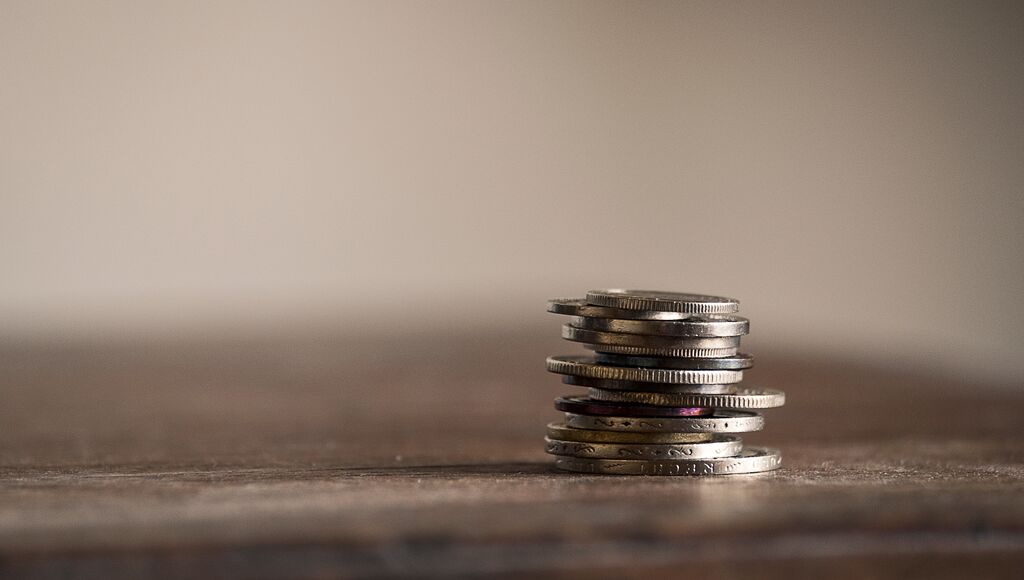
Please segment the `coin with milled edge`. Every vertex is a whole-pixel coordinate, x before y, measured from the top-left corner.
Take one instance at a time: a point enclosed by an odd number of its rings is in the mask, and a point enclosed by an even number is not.
[[[577,328],[569,324],[564,324],[562,330],[562,337],[571,341],[600,345],[625,346],[658,349],[695,349],[737,348],[740,343],[740,337],[721,337],[699,338],[675,337],[593,331]]]
[[[753,358],[750,354],[740,353],[734,356],[714,358],[692,358],[650,357],[612,354],[599,352],[594,355],[596,363],[625,367],[661,368],[666,369],[701,370],[742,370],[753,367]]]
[[[639,460],[635,459],[602,459],[556,456],[555,463],[557,468],[569,471],[596,474],[649,475],[715,475],[753,473],[773,470],[781,466],[781,455],[778,450],[767,448],[746,448],[738,455],[733,457],[714,459]]]
[[[555,398],[555,408],[560,411],[574,413],[597,415],[646,417],[690,417],[711,416],[715,409],[695,407],[674,407],[604,401],[584,397],[572,396]]]
[[[615,390],[649,392],[680,393],[707,394],[734,394],[737,388],[735,384],[699,385],[653,383],[631,381],[623,381],[574,376],[570,375],[562,375],[562,383],[576,386]]]
[[[713,358],[735,356],[738,352],[738,347],[724,348],[652,348],[606,345],[584,344],[585,348],[601,353],[608,353],[635,356],[666,357],[691,358]]]
[[[683,321],[699,316],[693,314],[676,312],[627,310],[590,305],[583,299],[549,299],[547,311],[553,313],[572,316],[581,316],[599,318],[607,318],[637,320]]]
[[[547,358],[546,365],[548,371],[559,374],[620,381],[631,381],[672,384],[687,384],[712,385],[738,383],[743,379],[743,371],[727,370],[686,370],[621,367],[597,364],[592,358],[581,356],[559,356]]]
[[[593,331],[648,335],[701,338],[742,336],[749,333],[749,320],[740,317],[720,315],[703,315],[682,321],[651,321],[575,316],[571,317],[569,324],[575,327]]]
[[[738,351],[742,337],[749,332],[750,321],[736,314],[740,303],[732,298],[699,294],[645,290],[609,289],[589,291],[584,299],[552,299],[548,303],[547,311],[571,317],[562,327],[562,337],[593,351],[593,356],[553,356],[546,359],[546,370],[560,375],[564,384],[587,388],[587,396],[563,396],[555,399],[555,408],[564,413],[564,422],[549,424],[544,450],[553,456],[558,469],[581,473],[619,475],[707,475],[753,473],[773,470],[781,465],[781,453],[771,448],[743,448],[741,439],[730,434],[760,431],[765,420],[757,410],[783,406],[786,394],[778,390],[742,387],[745,369],[753,367],[753,356]]]
[[[677,444],[637,444],[615,443],[593,443],[561,440],[545,437],[545,452],[552,455],[591,458],[661,460],[708,458],[719,458],[735,456],[741,452],[742,443],[739,437],[722,435],[708,442]]]
[[[641,405],[664,406],[671,409],[679,407],[707,407],[737,409],[759,409],[779,407],[785,403],[785,395],[781,391],[766,389],[739,388],[732,394],[665,393],[623,391],[589,388],[588,393],[590,399],[598,401],[607,401],[615,403],[628,403]]]
[[[586,299],[589,304],[628,310],[667,311],[700,314],[729,314],[739,310],[739,301],[733,298],[685,293],[627,289],[606,289],[587,291]]]
[[[696,443],[711,441],[714,437],[714,433],[692,432],[638,432],[584,429],[569,427],[563,424],[552,423],[547,426],[547,436],[553,439],[589,443],[619,443],[642,444],[663,444]]]
[[[764,425],[764,418],[758,412],[715,409],[713,415],[705,417],[640,417],[585,414],[565,412],[565,426],[583,430],[598,430],[640,434],[659,433],[738,433],[760,431]]]

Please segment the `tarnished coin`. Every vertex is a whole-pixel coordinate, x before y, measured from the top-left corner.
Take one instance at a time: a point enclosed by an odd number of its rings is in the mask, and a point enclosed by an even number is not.
[[[607,443],[652,444],[664,444],[697,443],[711,441],[715,436],[711,433],[703,433],[687,432],[683,433],[667,432],[640,432],[618,431],[573,428],[562,424],[552,423],[547,426],[547,436],[553,439],[589,443]]]
[[[707,358],[728,357],[736,355],[738,351],[738,347],[722,348],[651,348],[624,346],[584,344],[585,348],[596,351],[600,353],[619,354],[633,356],[664,357],[693,358]]]
[[[586,414],[565,412],[565,426],[582,430],[599,430],[603,431],[642,434],[667,433],[738,433],[760,431],[764,425],[764,418],[758,412],[715,409],[713,415],[704,417],[639,417]]]
[[[712,394],[730,394],[735,393],[737,388],[736,384],[700,385],[671,384],[630,381],[622,381],[603,379],[599,379],[569,375],[562,375],[562,382],[569,385],[592,388],[629,391],[677,393]]]
[[[546,358],[547,371],[559,374],[620,381],[632,381],[671,384],[686,384],[713,385],[739,383],[743,377],[743,372],[738,370],[689,370],[659,369],[632,367],[621,367],[597,364],[592,358],[581,356],[558,356]]]
[[[769,389],[739,388],[732,394],[663,393],[600,389],[590,387],[588,394],[591,400],[643,405],[662,406],[671,409],[679,407],[707,407],[737,409],[759,409],[779,407],[785,404],[785,394],[781,391]]]
[[[596,363],[625,367],[661,368],[668,369],[709,370],[741,370],[753,367],[753,358],[750,354],[740,353],[734,356],[714,358],[691,358],[651,357],[611,354],[607,353],[595,353],[595,359]]]
[[[646,290],[620,289],[605,289],[587,291],[586,299],[589,304],[629,310],[668,311],[698,314],[728,314],[739,311],[739,301],[732,298],[695,294]]]
[[[575,327],[594,331],[649,335],[687,337],[729,337],[749,334],[749,321],[742,317],[719,315],[699,315],[682,321],[655,321],[573,316],[568,323]]]
[[[740,337],[721,337],[699,338],[675,337],[645,335],[594,331],[578,328],[566,323],[562,328],[562,337],[571,341],[600,345],[624,346],[657,349],[697,350],[706,349],[737,348],[740,343]]]
[[[712,459],[641,460],[633,459],[602,459],[556,456],[555,467],[568,471],[596,474],[636,475],[717,475],[751,473],[774,470],[781,465],[781,455],[778,450],[769,448],[747,448],[735,457]]]
[[[547,312],[572,316],[581,316],[599,318],[605,318],[639,320],[681,321],[691,319],[698,315],[677,312],[655,311],[629,310],[590,305],[583,299],[553,299],[548,302]]]
[[[742,449],[742,442],[738,437],[722,435],[716,437],[713,441],[696,443],[664,444],[592,443],[562,440],[545,437],[545,452],[551,455],[590,458],[625,459],[664,460],[729,457],[738,455]]]
[[[689,407],[674,407],[627,403],[618,403],[611,401],[604,401],[583,397],[567,396],[556,398],[554,405],[557,410],[569,413],[596,415],[645,417],[690,417],[711,416],[715,411],[711,408]]]

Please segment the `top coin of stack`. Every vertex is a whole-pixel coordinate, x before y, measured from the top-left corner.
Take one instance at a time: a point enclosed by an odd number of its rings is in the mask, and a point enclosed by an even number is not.
[[[555,407],[566,414],[564,422],[547,426],[546,448],[562,470],[595,473],[657,475],[701,475],[747,473],[776,469],[782,461],[778,450],[763,448],[744,448],[739,437],[730,434],[760,430],[764,420],[756,410],[783,405],[785,396],[781,391],[738,387],[744,370],[752,366],[752,356],[738,352],[741,337],[749,332],[749,320],[735,315],[740,303],[732,298],[672,292],[611,289],[589,291],[584,299],[556,299],[549,301],[548,312],[571,316],[562,329],[562,337],[595,351],[594,357],[562,356],[547,358],[547,370],[563,375],[563,383],[588,388],[587,397],[569,396],[556,399]]]

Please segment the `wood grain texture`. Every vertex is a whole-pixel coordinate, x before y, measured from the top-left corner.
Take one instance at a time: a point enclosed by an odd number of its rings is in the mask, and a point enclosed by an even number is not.
[[[838,577],[1015,577],[1024,563],[1024,393],[1019,386],[994,387],[953,377],[780,353],[761,353],[744,383],[787,391],[787,407],[767,411],[767,428],[745,441],[782,448],[785,467],[771,474],[709,478],[641,478],[556,473],[543,450],[544,424],[559,417],[550,405],[554,395],[577,392],[543,371],[545,355],[579,350],[545,331],[448,337],[298,336],[234,342],[205,340],[111,344],[4,344],[0,351],[0,573],[8,577],[219,577],[242,578],[471,574],[645,577],[698,570],[701,578],[821,576]]]

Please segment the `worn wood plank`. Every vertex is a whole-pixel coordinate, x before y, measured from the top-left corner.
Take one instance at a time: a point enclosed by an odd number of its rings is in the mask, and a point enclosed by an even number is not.
[[[911,370],[859,365],[836,359],[807,359],[792,353],[763,353],[747,381],[787,390],[788,406],[768,414],[768,428],[747,440],[782,447],[786,467],[773,474],[698,479],[604,477],[556,473],[540,447],[544,424],[558,416],[550,407],[553,395],[573,390],[542,371],[544,355],[573,350],[546,331],[426,339],[414,337],[316,336],[240,341],[191,341],[111,344],[6,344],[0,347],[0,568],[11,577],[187,577],[319,577],[340,575],[556,572],[565,575],[643,576],[694,565],[709,579],[756,571],[762,578],[822,571],[834,577],[893,577],[912,572],[955,578],[967,570],[1011,577],[1024,561],[1024,452],[1020,444],[1024,392],[1017,386],[996,386]]]

